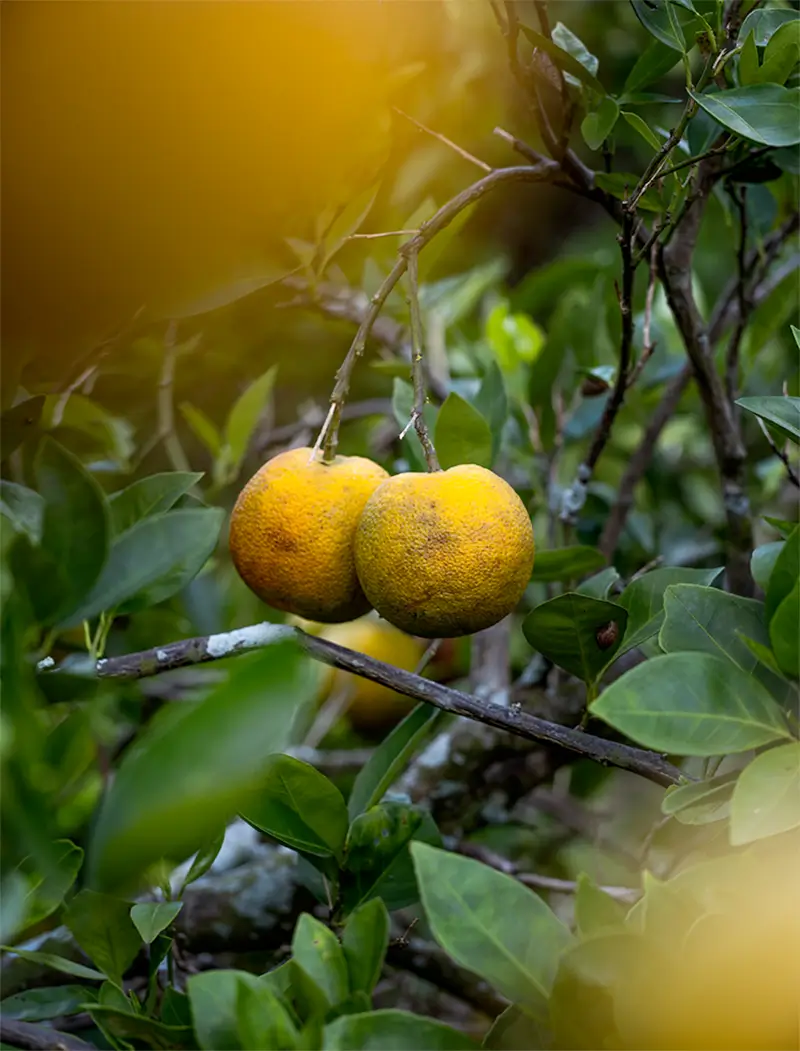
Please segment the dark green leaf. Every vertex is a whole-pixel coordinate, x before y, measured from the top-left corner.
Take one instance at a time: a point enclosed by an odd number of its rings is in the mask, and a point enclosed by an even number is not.
[[[380,976],[389,940],[390,920],[385,906],[381,898],[373,898],[352,912],[347,921],[342,936],[342,946],[347,963],[350,989],[355,992],[361,991],[370,996]]]
[[[777,429],[782,435],[800,445],[800,398],[777,396],[764,396],[743,398],[737,399],[736,404],[755,414]]]
[[[593,76],[597,74],[599,62],[596,56],[592,54],[581,40],[561,22],[557,22],[552,30],[551,37],[553,41],[557,46],[570,54]]]
[[[239,985],[246,984],[258,990],[261,986],[260,980],[247,972],[236,970],[221,969],[207,971],[191,976],[186,983],[198,1045],[204,1051],[247,1051],[240,1039],[238,1021]]]
[[[625,632],[628,615],[626,610],[617,604],[572,592],[541,603],[527,616],[523,624],[523,631],[530,645],[556,664],[587,683],[593,683],[613,657]],[[613,624],[617,624],[617,637],[608,641],[600,631]]]
[[[501,444],[503,430],[508,417],[508,401],[503,376],[499,366],[496,361],[492,361],[487,370],[475,399],[475,407],[489,423],[492,439],[492,449],[493,461],[497,457]]]
[[[729,816],[731,797],[734,791],[735,779],[728,774],[723,777],[697,783],[692,783],[668,789],[662,801],[662,813],[668,816],[674,816],[682,825],[702,825],[725,819]]]
[[[302,913],[297,921],[292,942],[293,960],[312,980],[324,994],[329,1005],[334,1006],[347,997],[349,990],[348,970],[344,952],[335,934],[326,926],[307,913]]]
[[[80,1013],[84,1005],[93,1001],[96,997],[95,991],[89,987],[74,985],[59,986],[30,989],[10,996],[0,1001],[0,1013],[3,1019],[33,1022],[42,1021],[62,1016],[68,1016]]]
[[[607,599],[612,590],[621,578],[615,567],[611,566],[590,577],[575,588],[576,593],[599,599]]]
[[[181,1027],[168,1026],[156,1020],[134,1012],[129,1005],[125,1008],[102,1004],[90,1005],[89,1011],[94,1021],[106,1032],[125,1041],[135,1040],[155,1049],[188,1048],[193,1046],[191,1029],[187,1026]]]
[[[38,395],[17,404],[0,414],[0,454],[3,459],[7,458],[30,436],[38,432],[38,426],[46,400],[44,396]]]
[[[793,532],[797,525],[797,523],[788,520],[764,515],[764,520],[785,539],[788,539],[789,535]]]
[[[751,141],[770,146],[790,146],[800,142],[800,96],[797,89],[790,89],[774,84],[755,84],[750,86],[700,95],[689,90],[690,96],[723,126]],[[795,441],[800,441],[800,433],[795,419]],[[737,404],[745,403],[754,399],[740,399]]]
[[[344,1016],[326,1026],[324,1032],[323,1051],[409,1051],[413,1048],[428,1051],[477,1051],[477,1045],[462,1033],[429,1018],[399,1010],[388,1009],[367,1013]]]
[[[538,49],[547,53],[564,72],[571,74],[580,81],[592,88],[601,95],[605,95],[605,89],[593,74],[576,58],[549,39],[524,24],[521,28],[532,44]]]
[[[620,200],[626,200],[633,192],[639,181],[639,176],[633,173],[617,172],[608,173],[599,171],[594,173],[595,182],[599,187]],[[639,198],[637,206],[640,210],[659,212],[663,210],[662,202],[656,189],[652,186]]]
[[[144,942],[149,945],[174,921],[181,909],[183,902],[152,902],[138,903],[132,906],[130,913],[132,921]]]
[[[122,534],[142,519],[169,511],[181,497],[203,478],[202,472],[164,472],[140,479],[124,489],[111,495],[109,502],[113,532],[117,535]]]
[[[619,104],[609,96],[605,96],[601,101],[597,109],[590,112],[586,115],[581,124],[581,132],[584,140],[591,151],[600,149],[613,130],[619,116]]]
[[[108,611],[131,612],[147,608],[172,596],[196,576],[215,548],[224,517],[224,510],[216,508],[199,508],[174,511],[142,520],[115,540],[100,578],[79,608],[63,622],[66,627]]]
[[[745,40],[739,56],[738,69],[740,86],[745,86],[754,83],[758,80],[759,68],[759,58],[754,36],[751,31]]]
[[[652,39],[639,57],[627,77],[624,85],[622,102],[626,102],[630,95],[640,92],[643,88],[660,79],[673,69],[680,59],[672,46],[667,46],[657,39]]]
[[[660,42],[670,48],[680,52],[688,52],[693,44],[693,38],[690,37],[691,42],[687,48],[686,36],[683,29],[688,30],[688,25],[682,26],[677,18],[671,18],[668,9],[668,0],[662,3],[651,0],[630,0],[637,17],[647,31]]]
[[[130,916],[131,904],[119,898],[86,889],[81,891],[71,900],[64,913],[64,923],[74,936],[75,940],[95,965],[117,985],[121,985],[123,975],[141,950],[141,941]]]
[[[455,392],[451,392],[447,397],[437,416],[434,442],[441,467],[445,469],[461,464],[476,464],[487,468],[491,466],[492,458],[492,436],[489,424],[479,411]]]
[[[564,548],[539,551],[535,560],[532,579],[542,581],[559,581],[566,582],[580,579],[602,568],[606,563],[605,557],[595,548],[584,546],[572,546]]]
[[[622,116],[626,122],[631,127],[655,150],[659,150],[662,144],[657,135],[652,131],[647,123],[637,114],[627,111],[622,111]]]
[[[763,666],[773,672],[777,676],[785,678],[770,647],[754,640],[746,636],[740,632],[737,633],[742,642]]]
[[[98,580],[108,552],[109,523],[108,505],[103,493],[96,481],[73,455],[50,438],[45,436],[36,460],[35,469],[38,490],[45,502],[41,545],[48,558],[52,559],[54,578],[45,597],[36,596],[36,610],[45,622],[52,623],[75,608]]]
[[[296,850],[318,856],[340,858],[348,828],[348,814],[342,794],[331,781],[312,766],[288,755],[269,756],[265,764],[264,780],[257,797],[241,815],[251,825],[277,840]]]
[[[765,603],[766,620],[770,621],[777,611],[778,607],[791,592],[800,577],[800,527],[796,527],[788,537],[782,550],[777,557],[766,591]]]
[[[387,790],[394,782],[405,765],[443,717],[443,713],[429,704],[423,703],[416,706],[373,752],[366,764],[359,772],[353,785],[347,806],[349,817],[351,821],[380,801]]]
[[[540,897],[512,878],[477,861],[415,842],[411,848],[425,914],[435,939],[456,962],[481,976],[510,1001],[538,1009],[551,987],[561,953],[571,942],[571,934]]]
[[[782,601],[770,622],[769,631],[772,647],[777,663],[784,673],[796,679],[800,677],[800,582],[797,582],[790,593]]]
[[[712,756],[741,752],[789,735],[780,708],[759,683],[739,670],[734,664],[710,654],[685,652],[655,657],[629,671],[609,686],[591,706],[591,712],[639,744],[657,751],[680,755]]]
[[[536,1019],[517,1005],[512,1005],[500,1014],[495,1020],[483,1040],[482,1047],[490,1051],[529,1051],[533,1048],[551,1048],[553,1039],[548,1027],[549,1018]]]
[[[42,526],[44,511],[44,502],[40,494],[31,489],[4,479],[0,479],[0,513],[7,517],[16,531],[26,534],[33,544],[39,544],[41,540]]]
[[[182,896],[186,888],[207,873],[216,859],[223,845],[225,837],[225,827],[209,842],[207,846],[198,851],[192,861],[191,865],[183,882],[179,896]]]
[[[26,950],[5,945],[1,945],[0,950],[12,953],[27,961],[51,968],[56,971],[87,980],[105,981],[106,975],[99,971],[85,966],[55,954]]]
[[[50,915],[61,905],[67,892],[73,885],[83,862],[84,854],[82,849],[67,840],[61,840],[56,844],[58,851],[53,858],[53,866],[46,876],[35,879],[29,886],[24,905],[24,923],[28,926],[36,924]]]
[[[758,9],[750,12],[742,24],[738,39],[740,43],[746,40],[748,35],[753,32],[755,43],[758,47],[765,47],[778,29],[787,22],[797,20],[798,16],[797,10],[776,8]]]
[[[733,846],[738,846],[771,836],[776,836],[800,826],[800,741],[773,748],[758,756],[743,770],[736,784],[731,804],[730,840]]]
[[[687,583],[710,586],[719,578],[722,572],[721,567],[708,570],[687,569],[679,567],[666,567],[650,571],[629,584],[616,601],[629,611],[628,623],[622,646],[616,655],[619,656],[658,635],[664,620],[663,604],[666,588],[672,584]]]
[[[123,760],[100,809],[91,842],[89,871],[94,885],[110,886],[135,879],[152,863],[164,857],[178,863],[206,843],[235,812],[245,806],[259,786],[267,756],[287,746],[298,714],[311,700],[317,688],[317,675],[294,640],[282,641],[255,655],[238,657],[228,677],[203,700],[186,707],[186,713],[161,725],[157,721]]]
[[[578,886],[575,898],[575,920],[578,931],[582,937],[590,936],[609,928],[618,928],[623,922],[627,912],[625,905],[611,896],[594,883],[586,873],[581,873],[578,879]]]
[[[225,481],[234,479],[238,473],[239,467],[249,445],[251,437],[274,386],[278,365],[273,365],[263,374],[249,385],[234,404],[228,416],[223,433],[224,442],[222,452],[225,462],[226,473],[223,477]]]
[[[800,59],[800,19],[794,19],[780,27],[772,36],[766,48],[762,67],[757,71],[756,78],[757,82],[766,83],[784,84]]]
[[[782,540],[761,545],[753,551],[750,564],[751,573],[755,582],[762,590],[766,591],[768,582],[778,556],[784,545]]]

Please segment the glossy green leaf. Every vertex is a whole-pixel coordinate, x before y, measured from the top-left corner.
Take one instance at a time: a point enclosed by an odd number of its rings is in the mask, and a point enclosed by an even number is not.
[[[763,64],[756,74],[756,81],[762,83],[784,84],[800,59],[800,17],[784,24],[772,35],[765,49]]]
[[[773,652],[781,671],[795,679],[800,678],[800,582],[797,582],[789,594],[783,599],[770,622],[769,633]]]
[[[372,898],[381,897],[390,912],[418,902],[418,889],[408,844],[415,840],[440,846],[441,838],[430,814],[425,810],[402,803],[387,801],[362,813],[352,823],[348,836],[345,869],[341,876],[341,901],[346,916]]]
[[[51,953],[34,951],[2,945],[0,950],[11,953],[29,962],[86,980],[106,981],[106,976],[102,972],[57,955]]]
[[[735,777],[729,775],[697,783],[691,783],[668,789],[662,801],[662,813],[668,816],[674,816],[679,823],[693,826],[707,824],[728,818],[730,811],[730,803],[735,784]]]
[[[619,104],[610,96],[605,96],[601,101],[597,109],[587,113],[581,124],[581,133],[586,144],[592,150],[600,149],[613,130],[619,116]]]
[[[522,24],[521,29],[533,45],[550,56],[559,68],[568,73],[600,94],[605,95],[605,89],[593,74],[578,59],[551,40],[527,26]]]
[[[164,472],[140,479],[124,489],[111,495],[109,501],[113,532],[118,536],[126,531],[142,519],[169,511],[181,497],[203,478],[202,472]]]
[[[225,480],[231,480],[236,477],[240,464],[247,450],[254,430],[274,387],[278,366],[274,364],[263,374],[251,383],[235,402],[228,416],[223,431],[223,455],[226,469]]]
[[[591,706],[592,713],[639,744],[661,752],[687,756],[711,756],[741,752],[789,735],[781,709],[759,682],[741,671],[731,662],[707,653],[682,652],[655,657],[629,671],[609,686]]]
[[[754,34],[750,32],[744,42],[739,56],[738,67],[739,82],[742,87],[757,82],[759,73],[759,59],[757,47],[755,41]]]
[[[216,546],[225,512],[218,508],[194,508],[174,511],[141,520],[115,540],[100,578],[77,610],[64,620],[64,626],[70,626],[106,611],[132,612],[152,606],[170,597],[182,588],[199,573]]]
[[[766,522],[786,540],[796,527],[798,523],[784,519],[765,515],[763,517]]]
[[[800,826],[800,741],[773,748],[756,757],[742,772],[736,784],[731,804],[730,841],[733,846],[738,846],[771,836],[779,835]]]
[[[389,941],[390,924],[389,915],[381,898],[373,898],[352,912],[347,921],[342,936],[342,946],[347,964],[351,991],[362,991],[370,995],[379,979]]]
[[[298,1046],[298,1032],[287,1010],[272,990],[262,982],[256,985],[250,982],[239,981],[237,990],[236,1009],[237,1029],[241,1047],[255,1051],[263,1049],[290,1049]]]
[[[349,822],[346,805],[339,789],[326,777],[309,764],[287,755],[271,755],[265,762],[263,780],[257,796],[240,815],[251,825],[282,843],[298,851],[322,857],[341,857]]]
[[[578,931],[583,938],[607,929],[619,927],[624,920],[627,910],[626,906],[601,889],[586,873],[581,873],[578,878],[578,884],[575,899],[575,921]]]
[[[623,104],[627,101],[630,96],[642,91],[643,88],[660,79],[672,70],[679,60],[674,48],[663,44],[660,40],[653,39],[647,45],[635,62],[625,81],[622,100]]]
[[[477,1051],[478,1045],[462,1033],[434,1020],[399,1010],[388,1009],[373,1012],[343,1016],[325,1027],[322,1051],[409,1051],[413,1048],[428,1051]]]
[[[754,550],[750,562],[751,573],[755,582],[762,590],[766,591],[768,582],[778,556],[783,548],[784,541],[777,541],[761,545]]]
[[[765,602],[765,612],[768,621],[772,619],[780,605],[791,592],[800,577],[800,527],[796,527],[787,539],[782,550],[778,555],[772,570],[766,591]]]
[[[577,580],[601,569],[606,563],[605,556],[595,548],[577,545],[537,552],[532,576],[532,580],[545,581],[560,581],[565,582]]]
[[[47,589],[45,594],[34,596],[37,611],[45,622],[53,623],[76,607],[97,581],[106,560],[109,536],[109,515],[107,501],[97,482],[73,455],[47,436],[42,443],[35,464],[37,489],[45,501],[43,518],[41,546],[48,559],[52,560],[52,579],[41,583]]]
[[[492,436],[489,424],[477,409],[455,392],[451,392],[447,397],[438,414],[436,422],[434,441],[441,467],[445,469],[461,464],[476,464],[487,468],[491,466],[492,458]]]
[[[121,985],[123,975],[141,950],[141,941],[130,915],[131,903],[115,897],[84,888],[71,901],[64,912],[64,922],[78,944],[97,967],[116,985]]]
[[[668,2],[659,3],[652,0],[630,0],[637,17],[646,30],[658,41],[669,48],[679,52],[685,52],[691,49],[694,42],[693,37],[689,36],[690,42],[687,46],[688,25],[684,25],[676,18],[671,18],[668,9]]]
[[[260,980],[247,972],[236,970],[220,969],[206,971],[190,976],[186,984],[198,1046],[204,1051],[245,1051],[240,1039],[238,1021],[239,986],[242,982],[259,990]]]
[[[224,825],[220,832],[209,841],[207,845],[197,852],[182,883],[179,896],[182,896],[187,887],[198,880],[210,870],[221,850],[225,840],[225,830]]]
[[[84,1005],[93,1001],[96,997],[96,992],[89,987],[77,985],[66,985],[30,989],[7,997],[0,1002],[0,1013],[3,1019],[34,1022],[78,1014],[84,1009]]]
[[[754,640],[739,632],[739,636],[742,642],[751,652],[758,661],[777,676],[785,678],[770,647]]]
[[[74,883],[83,862],[84,850],[67,840],[61,840],[56,844],[58,851],[54,854],[52,867],[46,876],[39,876],[30,883],[24,901],[24,922],[27,927],[36,924],[50,915],[61,905],[66,894]]]
[[[698,94],[688,91],[692,98],[721,125],[748,140],[770,146],[790,146],[800,142],[800,94],[797,89],[790,89],[774,84],[754,84],[746,87],[731,89],[710,94]],[[795,421],[795,440],[800,441]],[[745,403],[753,399],[739,399],[738,404]]]
[[[207,451],[215,458],[219,457],[222,451],[222,438],[216,425],[208,416],[195,406],[187,402],[183,402],[178,406],[182,416],[193,433]]]
[[[661,150],[662,143],[646,122],[639,115],[632,112],[623,110],[621,115],[629,126],[635,130],[654,150]]]
[[[723,572],[721,568],[706,570],[687,569],[679,567],[665,567],[650,571],[629,584],[615,601],[628,610],[628,623],[622,645],[616,656],[639,646],[658,635],[664,620],[664,595],[667,587],[673,584],[686,583],[709,586],[715,583]]]
[[[292,950],[293,960],[311,979],[323,993],[329,1005],[334,1006],[347,997],[349,990],[349,980],[347,964],[343,950],[335,934],[325,925],[307,913],[302,913],[297,921],[292,941]]]
[[[628,615],[626,610],[619,605],[576,593],[571,591],[545,602],[533,609],[523,622],[523,631],[530,645],[554,663],[587,683],[593,683],[614,655],[624,634]],[[617,624],[616,642],[599,634],[611,624]]]
[[[492,451],[493,461],[497,456],[501,446],[503,430],[508,417],[508,399],[502,372],[496,361],[492,361],[489,366],[483,378],[474,402],[475,407],[488,422],[492,437]]]
[[[591,53],[579,37],[561,22],[557,22],[552,30],[551,37],[556,45],[571,55],[593,76],[597,74],[599,63],[598,58]]]
[[[236,811],[245,807],[260,784],[267,756],[288,746],[296,719],[315,694],[318,678],[294,639],[279,642],[258,654],[238,657],[227,678],[199,702],[184,705],[186,710],[177,718],[155,722],[123,760],[99,811],[89,851],[89,874],[93,885],[107,887],[134,881],[151,864],[163,857],[178,863],[209,841]]]
[[[790,439],[796,444],[800,444],[800,398],[794,397],[771,396],[739,398],[736,404],[761,418],[776,429],[786,438]]]
[[[798,19],[798,11],[787,8],[761,8],[750,12],[745,19],[740,29],[738,39],[739,43],[743,43],[752,31],[755,43],[759,48],[767,45],[774,34],[785,24]]]
[[[393,784],[407,763],[433,731],[434,727],[443,719],[444,713],[430,705],[421,702],[392,731],[373,752],[369,759],[356,776],[347,804],[348,814],[351,821],[370,808],[380,802],[388,788]]]
[[[16,531],[27,535],[32,544],[38,545],[41,539],[44,510],[44,502],[40,494],[33,490],[5,479],[0,479],[0,513],[6,517]]]
[[[607,599],[621,578],[615,567],[611,566],[588,578],[575,588],[576,593],[603,600]]]
[[[456,962],[483,978],[508,999],[523,1006],[530,1004],[535,1012],[552,986],[561,952],[572,942],[571,934],[540,897],[512,878],[472,859],[417,843],[411,847],[425,914],[435,939]]]
[[[183,903],[178,901],[175,902],[145,902],[134,904],[130,911],[131,919],[143,941],[149,945],[173,922],[181,910]]]

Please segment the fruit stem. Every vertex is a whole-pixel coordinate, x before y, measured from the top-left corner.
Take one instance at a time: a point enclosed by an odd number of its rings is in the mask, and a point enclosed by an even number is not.
[[[427,396],[423,360],[423,339],[421,315],[418,291],[418,255],[416,250],[407,252],[407,279],[408,289],[407,300],[410,316],[410,328],[412,348],[412,374],[414,397],[412,420],[424,453],[429,473],[441,470],[437,455],[429,434],[424,416],[424,407]]]

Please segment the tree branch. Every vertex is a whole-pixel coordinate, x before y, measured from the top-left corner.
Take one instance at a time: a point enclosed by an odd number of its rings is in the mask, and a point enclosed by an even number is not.
[[[426,398],[426,388],[423,359],[423,338],[418,285],[418,261],[416,249],[408,253],[407,260],[408,301],[412,347],[412,362],[411,366],[414,397],[411,419],[423,450],[428,469],[432,473],[441,469],[434,447],[429,435],[424,415],[424,409]]]
[[[519,710],[481,701],[472,696],[420,677],[286,625],[262,624],[217,635],[195,637],[137,653],[102,660],[97,663],[97,674],[103,678],[136,679],[180,667],[224,658],[238,653],[260,648],[293,637],[310,656],[332,666],[374,681],[407,696],[429,703],[451,714],[467,717],[527,739],[544,742],[593,759],[598,762],[629,770],[662,785],[678,784],[685,775],[657,753],[608,740],[541,719]]]
[[[70,1034],[58,1031],[47,1025],[6,1019],[0,1016],[0,1039],[26,1051],[94,1051],[94,1046]]]

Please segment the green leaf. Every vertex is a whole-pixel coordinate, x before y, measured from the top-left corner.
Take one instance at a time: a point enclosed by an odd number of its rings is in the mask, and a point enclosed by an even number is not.
[[[595,548],[577,545],[558,549],[545,550],[538,553],[534,565],[532,579],[539,581],[559,581],[566,582],[579,579],[604,567],[606,563],[605,557]]]
[[[502,441],[502,435],[508,416],[508,399],[502,372],[496,361],[491,361],[474,401],[475,408],[488,421],[492,437],[492,456],[494,461],[499,453]]]
[[[476,464],[487,468],[491,466],[492,458],[492,436],[489,424],[477,409],[455,392],[451,392],[447,397],[438,414],[436,422],[434,443],[441,466],[445,469],[461,464]]]
[[[36,596],[35,607],[44,623],[53,623],[77,606],[97,581],[106,560],[109,535],[109,515],[107,502],[98,484],[73,455],[50,438],[44,437],[35,464],[37,488],[45,502],[43,520],[41,547],[52,562],[54,579],[48,583],[46,596]]]
[[[32,1022],[44,1021],[61,1016],[70,1016],[82,1012],[85,1004],[93,1001],[96,997],[95,991],[88,987],[77,985],[58,986],[30,989],[12,995],[0,1001],[0,1013],[3,1019]]]
[[[800,640],[800,582],[798,582],[790,593],[782,601],[770,622],[769,631],[773,651],[777,662],[782,671],[795,679],[800,678]]]
[[[11,953],[32,963],[51,968],[56,971],[87,980],[106,981],[106,975],[99,971],[54,954],[27,950],[5,945],[1,945],[0,950]]]
[[[669,48],[685,53],[692,47],[687,48],[686,39],[683,29],[689,26],[681,26],[677,19],[671,19],[668,9],[669,0],[656,6],[651,0],[631,0],[636,16],[647,31],[660,42]]]
[[[501,301],[492,308],[487,317],[485,325],[485,335],[502,373],[511,376],[517,376],[521,365],[534,364],[545,346],[545,334],[525,313],[511,312],[507,301]]]
[[[762,665],[771,671],[776,675],[783,678],[788,682],[785,678],[770,647],[751,639],[739,632],[737,632],[742,642]]]
[[[759,683],[739,670],[733,663],[707,653],[684,652],[657,656],[634,668],[612,683],[591,706],[592,715],[603,720],[639,744],[661,752],[687,756],[724,755],[748,750],[789,734],[779,706]]]
[[[46,876],[40,876],[31,883],[27,892],[24,904],[24,922],[27,927],[36,924],[50,915],[61,905],[67,892],[73,885],[83,862],[84,850],[67,840],[57,841],[58,853],[54,855],[52,867]]]
[[[530,645],[554,663],[587,683],[593,683],[613,657],[624,634],[628,615],[626,610],[618,604],[570,592],[540,604],[526,618],[523,624],[523,631]],[[609,644],[597,633],[611,624],[617,624],[617,639]]]
[[[796,89],[790,89],[774,84],[755,84],[745,87],[731,89],[710,94],[697,94],[689,90],[689,95],[721,125],[751,141],[770,146],[790,146],[800,142],[800,92]],[[795,421],[795,441],[800,441]],[[740,399],[737,404],[745,403],[755,399]]]
[[[765,591],[777,558],[784,546],[784,541],[777,541],[761,545],[753,551],[750,564],[751,573],[756,584]]]
[[[610,566],[579,584],[575,589],[576,593],[603,600],[607,599],[612,590],[621,578],[615,567]]]
[[[0,414],[0,446],[2,458],[6,459],[30,436],[39,432],[38,426],[46,400],[44,396],[38,395],[13,406]]]
[[[794,19],[780,27],[772,36],[766,48],[762,67],[757,71],[756,78],[757,82],[784,84],[800,59],[800,19]]]
[[[651,130],[649,126],[639,115],[632,112],[623,110],[621,114],[628,125],[632,128],[655,150],[660,150],[662,145],[661,141],[655,133]]]
[[[324,232],[324,244],[325,248],[322,261],[319,267],[319,273],[323,273],[333,257],[344,244],[348,238],[359,231],[372,208],[380,188],[380,182],[375,182],[350,200],[341,210],[330,226]]]
[[[583,42],[569,29],[562,22],[557,22],[552,31],[551,36],[554,43],[559,47],[571,55],[592,75],[596,75],[599,65],[599,59],[590,52]]]
[[[130,459],[135,450],[132,424],[126,419],[113,415],[101,405],[89,398],[72,392],[65,403],[59,394],[50,395],[46,400],[42,416],[43,426],[53,428],[57,426],[78,432],[87,439],[93,449],[99,449],[103,456],[112,460],[118,469],[127,471]]]
[[[724,777],[698,783],[692,783],[668,789],[662,801],[661,812],[667,816],[674,816],[681,824],[694,826],[707,824],[728,818],[731,798],[734,790],[735,778],[729,774]]]
[[[149,945],[174,921],[183,906],[181,901],[175,902],[151,902],[137,903],[131,907],[130,914],[133,923],[145,943]]]
[[[798,20],[797,10],[776,8],[758,9],[750,12],[745,19],[740,29],[738,38],[739,44],[746,40],[748,36],[752,31],[756,46],[761,47],[766,46],[774,34],[784,25],[788,22]]]
[[[736,784],[731,805],[730,839],[732,846],[740,846],[766,837],[778,835],[800,826],[800,741],[770,749],[756,757],[742,772]]]
[[[736,404],[760,417],[779,431],[783,437],[791,440],[796,444],[800,444],[800,398],[779,396],[744,397],[737,400]]]
[[[169,312],[155,320],[179,320],[197,316],[221,309],[268,287],[278,283],[295,273],[297,268],[288,271],[283,267],[272,266],[264,269],[260,274],[236,279],[226,284],[218,286],[197,298],[181,304],[170,304]]]
[[[609,173],[598,171],[594,173],[595,184],[611,195],[621,200],[626,200],[633,192],[639,181],[639,176],[633,173],[617,172]],[[662,212],[663,206],[656,188],[651,186],[638,200],[637,207],[642,210],[647,211]]]
[[[708,570],[687,569],[679,567],[666,567],[650,571],[629,584],[616,601],[629,611],[628,623],[621,648],[617,652],[617,657],[658,635],[664,620],[664,595],[667,587],[673,584],[688,583],[711,586],[720,576],[723,571],[720,567]]]
[[[426,703],[421,703],[414,708],[374,751],[355,779],[347,804],[348,814],[351,821],[381,801],[386,791],[395,781],[404,767],[444,716],[443,712]]]
[[[783,519],[764,515],[764,520],[786,540],[796,527],[798,523]]]
[[[756,82],[759,74],[759,58],[754,36],[751,31],[746,38],[739,56],[738,67],[739,81],[741,86],[746,86]]]
[[[546,37],[527,26],[523,25],[520,28],[535,47],[549,55],[560,69],[566,73],[570,73],[578,80],[590,87],[601,95],[605,95],[605,89],[593,74],[578,59]]]
[[[629,96],[639,92],[648,85],[660,79],[672,70],[679,60],[674,48],[663,44],[660,40],[652,39],[637,59],[624,84],[622,100],[623,104]]]
[[[396,376],[393,385],[393,394],[392,403],[394,416],[401,431],[405,430],[410,421],[413,408],[413,390],[410,384]],[[402,446],[414,470],[426,471],[427,467],[421,446],[413,426],[403,439]],[[423,414],[430,434],[434,432],[438,412],[432,405],[426,404],[423,409]]]
[[[600,149],[613,130],[619,116],[619,104],[610,96],[606,96],[601,100],[597,109],[588,113],[584,118],[581,124],[581,132],[584,140],[591,151]]]
[[[627,910],[624,904],[612,897],[598,886],[594,882],[586,873],[581,873],[578,878],[578,885],[575,897],[575,920],[578,931],[583,938],[611,928],[618,928],[624,920]]]
[[[435,939],[456,962],[482,977],[511,1001],[537,1009],[551,988],[561,952],[571,943],[571,934],[540,897],[512,878],[477,861],[415,842],[411,848],[425,914]]]
[[[222,451],[222,439],[218,428],[208,416],[189,402],[182,402],[178,407],[187,424],[195,436],[209,453],[215,458],[219,457]]]
[[[553,1048],[553,1037],[548,1028],[549,1018],[534,1018],[527,1012],[515,1005],[511,1005],[496,1018],[483,1040],[482,1047],[490,1051],[528,1051],[532,1048]]]
[[[295,850],[321,857],[341,857],[348,828],[348,815],[344,800],[338,788],[326,777],[309,764],[287,755],[280,754],[269,757],[264,766],[263,782],[256,797],[240,815],[251,825]]]
[[[239,980],[237,992],[236,1008],[237,1028],[241,1047],[257,1051],[274,1048],[294,1048],[298,1046],[298,1033],[289,1013],[272,990],[263,983],[254,984]]]
[[[414,869],[409,850],[410,841],[415,840],[440,845],[441,838],[430,814],[421,808],[387,801],[366,811],[354,820],[349,831],[344,871],[341,878],[341,898],[344,911],[347,915],[359,906],[375,897],[381,897],[390,912],[418,902],[418,891]]]
[[[33,490],[4,479],[0,479],[0,513],[7,517],[16,531],[26,534],[33,545],[38,545],[41,539],[44,510],[44,502],[40,494]]]
[[[125,532],[140,520],[169,511],[181,497],[203,478],[202,472],[164,472],[140,479],[124,489],[111,495],[109,501],[113,532],[117,536]]]
[[[182,896],[187,887],[198,880],[209,871],[217,857],[223,845],[225,837],[225,826],[205,847],[197,852],[183,881],[179,895]]]
[[[97,967],[116,985],[121,985],[123,975],[141,950],[141,942],[130,916],[131,903],[116,897],[84,889],[71,900],[64,913],[64,922],[78,944]]]
[[[149,1017],[134,1012],[126,1001],[126,1009],[120,1005],[107,1005],[102,1003],[90,1005],[89,1013],[102,1032],[123,1041],[123,1047],[131,1047],[128,1041],[133,1040],[153,1048],[187,1048],[193,1045],[191,1028],[187,1026],[170,1026]]]
[[[437,1021],[400,1010],[388,1009],[361,1014],[347,1015],[338,1019],[326,1026],[324,1032],[323,1051],[408,1051],[412,1048],[427,1051],[477,1051],[478,1045],[462,1033]]]
[[[134,881],[148,866],[163,857],[178,863],[203,846],[236,812],[246,806],[261,782],[266,757],[289,744],[295,721],[317,690],[317,675],[295,641],[288,638],[256,654],[238,657],[227,678],[201,701],[183,706],[186,710],[179,717],[153,723],[134,748],[127,753],[102,804],[92,836],[89,855],[90,882],[105,887]]]
[[[239,989],[240,984],[247,984],[258,990],[261,985],[260,980],[247,972],[236,970],[220,969],[207,971],[190,976],[186,985],[190,1003],[193,1022],[199,1047],[205,1051],[239,1051],[243,1046],[239,1037],[238,1017]]]
[[[154,605],[170,597],[188,584],[201,570],[216,546],[225,512],[218,508],[195,508],[175,511],[143,519],[116,539],[100,578],[79,608],[62,622],[63,626],[71,626],[105,611],[134,612]]]
[[[223,448],[221,456],[224,461],[223,482],[231,481],[236,478],[241,462],[247,451],[251,437],[274,386],[278,365],[273,365],[263,374],[251,383],[236,401],[229,414],[223,430]]]
[[[767,620],[771,620],[780,605],[791,592],[800,577],[800,527],[796,527],[787,539],[783,548],[776,560],[767,586],[765,600],[765,609]]]
[[[664,604],[665,620],[659,634],[659,646],[666,652],[694,651],[705,652],[729,659],[748,675],[757,677],[767,689],[780,688],[773,675],[764,668],[746,644],[741,641],[739,631],[758,642],[768,645],[769,637],[765,621],[763,603],[727,593],[717,589],[691,584],[676,584],[666,588]]]
[[[323,993],[329,1005],[333,1007],[346,998],[349,992],[349,981],[347,964],[343,950],[334,933],[326,926],[307,913],[302,913],[297,921],[292,941],[292,953],[294,962],[301,968]]]
[[[342,946],[347,964],[350,989],[355,992],[361,991],[370,996],[379,979],[389,941],[390,924],[389,915],[381,898],[373,898],[352,912],[346,923],[342,936]]]

